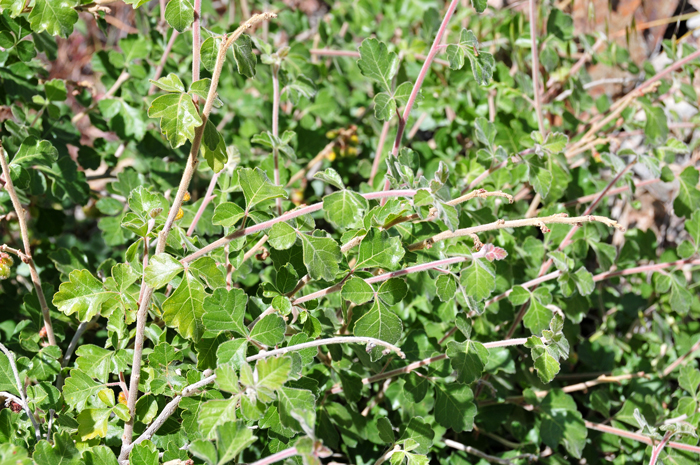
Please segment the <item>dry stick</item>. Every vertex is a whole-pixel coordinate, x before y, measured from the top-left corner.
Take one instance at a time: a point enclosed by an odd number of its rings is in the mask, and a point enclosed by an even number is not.
[[[247,363],[295,351],[331,344],[357,343],[370,344],[383,347],[398,354],[403,358],[405,357],[402,351],[397,347],[384,341],[370,337],[336,337],[311,341],[270,351],[262,351],[255,355],[246,358]],[[196,393],[201,388],[214,382],[218,377],[214,374],[184,388],[182,392],[171,400],[164,408],[158,416],[144,432],[131,444],[122,449],[122,454],[126,451],[123,459],[120,458],[120,463],[124,461],[133,447],[145,440],[150,439],[174,412],[182,399]]]
[[[692,346],[690,350],[677,359],[666,368],[662,374],[662,378],[667,376],[674,371],[676,367],[682,363],[691,355],[696,351],[700,349],[700,340]],[[697,260],[698,264],[700,264],[700,260]]]
[[[636,157],[624,167],[598,195],[598,196],[587,208],[584,212],[584,216],[589,215],[598,205],[602,199],[606,196],[608,192],[636,162]],[[522,305],[519,311],[509,329],[505,339],[512,337],[524,317],[528,307],[528,303]],[[562,251],[569,243],[579,226],[575,225],[567,234],[558,247],[556,251]],[[538,276],[543,276],[554,262],[550,257],[541,267]],[[624,228],[620,229],[624,232]]]
[[[211,179],[208,187],[204,197],[187,232],[187,236],[191,236],[194,232],[197,224],[201,218],[206,208],[213,198],[212,194],[222,170],[217,173],[214,173]]]
[[[654,446],[654,443],[651,438],[640,434],[627,431],[605,425],[599,424],[584,420],[585,426],[589,429],[591,429],[605,433],[611,434],[644,443],[648,445]],[[668,442],[667,447],[691,452],[700,454],[700,447],[676,442]]]
[[[328,143],[305,167],[298,171],[291,177],[285,187],[290,187],[297,181],[304,177],[308,171],[309,171],[318,163],[319,163],[331,153],[333,148],[335,145],[335,140]]]
[[[101,99],[105,99],[113,96],[120,87],[130,76],[128,72],[122,71],[115,82],[112,86],[104,95]],[[98,101],[94,101],[90,106],[77,114],[71,119],[71,123],[75,124],[79,121],[84,117],[98,105]]]
[[[365,385],[370,384],[404,374],[409,373],[419,368],[448,358],[446,354],[439,354],[410,364],[404,367],[389,371],[365,378],[361,381]],[[488,349],[493,348],[507,347],[519,345],[523,345],[527,342],[527,338],[514,339],[483,343],[484,347]],[[335,394],[343,391],[342,385],[334,385],[329,392]]]
[[[547,224],[569,224],[578,225],[587,222],[599,222],[611,227],[624,231],[624,228],[615,221],[606,217],[589,215],[574,217],[570,217],[565,213],[561,213],[546,217],[530,218],[506,221],[504,220],[499,220],[495,222],[452,231],[447,230],[422,241],[417,242],[408,246],[406,250],[413,251],[431,247],[434,243],[448,239],[471,236],[478,233],[495,230],[519,227],[535,226],[539,227],[546,232],[550,231],[546,227]]]
[[[432,62],[441,48],[440,45],[448,24],[460,0],[452,0],[449,5],[435,38],[428,55],[425,60],[414,85],[401,117],[399,118],[396,137],[392,149],[392,156],[397,157],[402,139],[405,126],[420,89],[430,67]],[[390,185],[390,181],[386,179],[383,191],[388,191]],[[382,205],[386,202],[383,200]]]
[[[371,187],[378,171],[382,156],[383,150],[388,133],[390,125],[390,119],[384,122],[380,135],[374,158],[368,183]]]
[[[9,165],[5,157],[5,152],[0,141],[0,162],[5,181],[4,187],[10,197],[14,209],[17,217],[24,249],[24,257],[19,257],[29,266],[32,283],[36,292],[41,309],[47,334],[47,338],[50,345],[57,345],[51,320],[50,313],[43,291],[41,280],[36,268],[32,255],[29,238],[27,222],[24,210],[15,189],[11,177]]]
[[[545,134],[544,129],[544,123],[542,111],[542,102],[539,83],[539,63],[537,39],[537,17],[536,0],[529,0],[531,46],[532,68],[532,74],[534,93],[535,110],[537,117],[539,131],[544,138]]]
[[[155,71],[153,79],[157,81],[161,76],[169,55],[171,51],[175,41],[180,33],[177,30],[173,29],[171,36],[164,50],[160,61]],[[148,91],[148,95],[151,95],[155,93],[157,88],[153,83]]]
[[[279,112],[280,100],[279,77],[279,65],[275,63],[272,67],[273,103],[272,114],[272,134],[275,138],[279,137]],[[274,177],[274,185],[281,185],[280,179],[279,160],[279,153],[276,143],[273,149]],[[282,215],[282,199],[278,197],[276,200],[276,207],[278,216]]]
[[[202,124],[196,129],[187,163],[177,192],[164,225],[159,235],[158,242],[154,255],[160,255],[165,249],[168,234],[173,224],[198,163],[198,155],[204,130],[216,96],[216,92],[226,56],[226,51],[242,33],[259,22],[276,17],[274,13],[265,13],[255,15],[239,27],[227,39],[225,36],[219,49],[215,66],[212,76],[209,91],[201,114]],[[145,326],[148,314],[149,303],[154,290],[142,280],[142,297],[137,315],[137,320],[134,347],[134,353],[127,405],[130,415],[130,420],[125,423],[124,432],[122,438],[122,449],[118,461],[125,461],[128,455],[127,449],[132,440],[141,364],[141,359],[145,334]]]
[[[465,445],[449,439],[445,439],[443,443],[449,447],[469,453],[485,460],[489,462],[504,465],[515,465],[514,462],[494,456],[485,453],[470,446]]]
[[[314,204],[289,211],[280,216],[256,225],[237,230],[222,238],[181,259],[180,262],[184,264],[192,261],[238,238],[253,234],[270,228],[275,224],[318,211],[323,208],[323,202],[319,202]],[[362,194],[363,197],[368,200],[392,197],[412,197],[417,191],[408,189],[406,190],[397,190]]]
[[[23,407],[31,422],[34,428],[37,441],[41,440],[41,431],[36,419],[31,411],[27,400],[25,384],[21,381],[15,361],[14,354],[10,351],[0,342],[0,350],[6,355],[15,379],[16,385],[20,398],[17,397],[9,393],[3,392],[2,395],[11,399]]]

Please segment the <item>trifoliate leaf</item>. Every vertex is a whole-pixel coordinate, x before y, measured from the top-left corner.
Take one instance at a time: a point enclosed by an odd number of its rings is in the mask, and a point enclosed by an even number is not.
[[[202,317],[202,321],[206,329],[212,331],[232,331],[237,333],[241,336],[245,337],[248,331],[244,323],[244,319],[246,308],[248,298],[244,290],[235,288],[228,291],[222,288],[214,290],[213,295],[205,297],[203,304],[204,312]]]
[[[357,336],[371,337],[385,341],[391,344],[396,344],[400,339],[403,326],[400,318],[390,310],[382,303],[377,300],[369,310],[356,321],[354,328],[354,335]],[[382,357],[384,349],[381,347],[376,347],[370,350],[370,356],[373,361],[377,360]]]
[[[286,193],[283,187],[274,185],[263,171],[259,168],[252,169],[248,168],[241,168],[238,172],[240,185],[246,200],[246,211],[248,212],[257,204],[267,200],[278,198],[286,198]]]
[[[198,111],[192,100],[192,96],[189,93],[179,92],[160,96],[154,100],[148,110],[149,117],[154,118],[160,118],[161,130],[170,143],[171,147],[176,148],[181,146],[188,140],[193,142],[195,134],[195,129],[202,125],[202,121]],[[171,0],[170,5],[179,0]]]
[[[77,358],[76,363],[77,367],[88,375],[101,381],[106,382],[110,374],[113,370],[113,364],[114,351],[105,349],[95,345],[89,344],[78,346],[76,352]]]
[[[474,33],[470,30],[462,29],[459,42],[458,44],[451,44],[447,46],[446,52],[451,69],[460,69],[464,66],[465,60],[465,55],[469,59],[472,69],[474,77],[478,84],[483,85],[488,84],[491,79],[495,65],[495,61],[492,54],[480,50],[478,41]]]
[[[402,246],[400,237],[391,237],[388,232],[371,229],[360,243],[359,252],[355,269],[368,268],[381,268],[387,270],[395,270],[398,266],[404,256],[405,252]]]
[[[317,280],[322,279],[328,281],[333,281],[339,270],[339,264],[342,259],[342,254],[338,243],[333,239],[329,237],[320,237],[303,234],[298,235],[302,239],[303,253],[303,260],[308,272],[312,279]]]
[[[163,303],[163,319],[168,326],[176,329],[183,337],[198,341],[202,334],[204,329],[201,319],[204,312],[203,305],[203,301],[206,296],[203,285],[189,272],[186,272],[180,284],[170,296]]]
[[[348,300],[358,305],[365,303],[373,299],[374,295],[374,291],[371,285],[370,285],[363,279],[356,277],[352,277],[344,283],[341,292],[341,297],[346,300]]]
[[[59,310],[67,315],[76,313],[80,321],[87,322],[99,313],[103,303],[109,299],[115,297],[113,293],[105,290],[103,283],[97,279],[87,270],[77,270],[70,273],[69,278],[69,282],[65,282],[60,285],[58,294],[57,292],[53,299],[53,303]]]
[[[181,273],[184,268],[182,264],[176,259],[170,255],[165,253],[161,253],[151,258],[147,267],[146,267],[144,276],[147,284],[155,289],[158,289],[168,284],[173,279]]]
[[[391,92],[392,86],[391,82],[398,69],[398,56],[393,52],[388,51],[386,44],[374,38],[364,40],[359,48],[360,58],[357,62],[359,68],[363,75],[378,82],[384,91]]]

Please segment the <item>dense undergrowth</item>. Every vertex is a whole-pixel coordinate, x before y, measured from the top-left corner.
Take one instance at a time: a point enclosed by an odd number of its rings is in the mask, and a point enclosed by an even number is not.
[[[634,63],[623,45],[601,34],[579,34],[570,15],[546,1],[527,1],[528,8],[487,8],[486,2],[337,0],[308,14],[281,4],[162,1],[0,0],[0,73],[2,188],[0,192],[0,464],[84,464],[270,463],[427,464],[698,463],[698,387],[700,238],[697,75],[700,53],[692,37],[663,41],[664,65]],[[592,80],[589,65],[623,78]]]

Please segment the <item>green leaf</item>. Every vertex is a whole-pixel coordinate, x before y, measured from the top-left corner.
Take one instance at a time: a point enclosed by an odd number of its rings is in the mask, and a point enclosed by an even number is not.
[[[534,365],[540,379],[544,383],[548,383],[552,381],[561,368],[558,361],[550,352],[539,337],[535,336],[531,336],[527,341],[525,347],[531,348],[531,355],[534,361]]]
[[[76,313],[80,321],[87,322],[99,313],[103,303],[109,299],[114,297],[114,293],[105,290],[102,282],[98,280],[87,270],[77,270],[70,273],[69,278],[69,282],[65,282],[60,285],[58,294],[57,292],[53,299],[53,303],[59,310],[67,315]]]
[[[668,136],[669,130],[667,122],[667,117],[663,108],[658,106],[644,105],[643,104],[646,117],[645,129],[645,133],[651,144],[660,144],[664,142]]]
[[[379,438],[385,443],[390,444],[394,443],[395,438],[392,425],[390,421],[385,417],[378,417],[377,420],[377,429],[379,434]]]
[[[472,0],[472,5],[478,13],[483,13],[485,10],[487,6],[487,0]]]
[[[41,349],[38,354],[32,358],[31,367],[27,373],[31,377],[35,378],[38,380],[53,380],[55,376],[59,374],[61,370],[61,365],[58,359],[60,359],[62,354],[61,350],[56,346],[48,346]]]
[[[434,414],[437,423],[446,428],[452,428],[455,432],[470,431],[473,429],[476,406],[473,402],[474,398],[472,390],[466,385],[442,383],[437,383],[435,392],[436,396],[435,403]]]
[[[523,324],[534,334],[541,334],[542,331],[547,328],[552,317],[552,311],[540,303],[539,299],[532,299],[523,320]]]
[[[224,202],[216,206],[212,220],[213,224],[223,226],[229,228],[235,226],[241,218],[245,217],[245,211],[238,205],[232,202]]]
[[[91,397],[97,394],[97,392],[103,388],[102,384],[96,382],[92,378],[82,371],[77,369],[70,370],[70,377],[66,379],[63,391],[63,396],[67,404],[78,411],[82,411]]]
[[[495,273],[492,265],[485,261],[478,259],[474,259],[469,267],[462,270],[460,277],[460,282],[468,295],[478,300],[483,300],[489,297],[495,286]]]
[[[50,35],[68,37],[73,31],[73,26],[78,20],[78,13],[74,8],[78,4],[73,0],[36,0],[32,9],[28,17],[32,29],[36,34],[45,31]]]
[[[25,139],[14,157],[10,162],[10,166],[17,165],[21,165],[28,167],[37,163],[50,166],[58,159],[58,151],[48,140],[40,140],[30,136]]]
[[[163,303],[163,319],[167,325],[176,329],[183,337],[197,341],[201,336],[204,329],[201,319],[204,312],[203,305],[203,301],[206,296],[203,285],[189,272],[186,272],[180,284],[170,296]]]
[[[190,94],[182,92],[162,95],[154,100],[148,110],[149,117],[154,118],[160,118],[161,130],[168,140],[172,148],[176,148],[181,146],[188,140],[193,142],[195,135],[195,129],[202,125],[202,121]],[[171,0],[169,5],[176,3],[180,0]]]
[[[206,329],[212,331],[232,331],[244,337],[247,336],[247,329],[244,323],[244,319],[246,308],[248,298],[244,290],[235,288],[228,291],[225,289],[221,288],[215,290],[213,295],[205,297],[203,304],[204,312],[202,317],[202,321]]]
[[[345,186],[340,175],[339,175],[337,171],[332,168],[329,168],[324,171],[320,171],[313,175],[314,179],[318,179],[326,183],[330,184],[339,189],[345,189]]]
[[[129,461],[130,465],[158,465],[158,450],[150,440],[145,440],[135,445],[129,455]]]
[[[436,283],[437,294],[438,298],[443,302],[448,302],[453,300],[455,296],[457,285],[454,278],[450,275],[442,274],[436,280],[435,285]]]
[[[393,98],[396,100],[397,107],[403,107],[407,104],[411,94],[414,86],[411,82],[407,81],[401,84],[395,89]],[[422,100],[422,94],[419,90],[419,92],[416,96],[416,101]]]
[[[76,353],[77,357],[76,364],[78,368],[90,376],[106,383],[109,375],[112,371],[112,362],[114,355],[113,351],[90,344],[78,346]]]
[[[447,355],[450,359],[451,366],[455,370],[457,375],[456,380],[461,383],[466,384],[470,384],[480,378],[485,366],[488,362],[488,351],[481,343],[469,340],[462,343],[452,341],[448,342]]]
[[[411,417],[400,437],[398,443],[403,444],[405,449],[408,449],[408,442],[412,441],[416,443],[415,448],[410,449],[416,453],[427,454],[433,444],[435,436],[435,432],[431,424],[420,417]]]
[[[283,341],[286,328],[285,320],[277,314],[272,314],[266,316],[255,324],[250,333],[250,339],[254,340],[268,347],[273,347]]]
[[[194,13],[195,15],[193,4],[188,0],[170,0],[165,9],[165,18],[168,23],[179,32],[181,33],[191,25],[194,20]]]
[[[287,223],[282,222],[278,223],[275,223],[270,230],[268,241],[271,246],[278,250],[286,250],[292,247],[296,241],[297,234],[294,228]]]
[[[390,306],[398,304],[408,294],[408,286],[406,283],[405,279],[399,278],[392,278],[382,283],[377,292],[377,297]]]
[[[385,92],[379,92],[374,98],[374,112],[375,118],[383,121],[387,121],[391,119],[396,113],[397,107],[396,101],[389,93]]]
[[[480,117],[475,120],[475,131],[477,140],[483,144],[490,149],[494,146],[497,132],[494,123],[490,122],[485,118]]]
[[[392,88],[392,80],[398,69],[398,56],[393,52],[388,51],[386,44],[374,38],[364,40],[359,48],[360,58],[357,62],[359,69],[363,75],[378,82],[384,91],[391,92]]]
[[[78,423],[78,435],[83,442],[98,437],[102,438],[106,437],[109,417],[112,411],[111,407],[106,409],[85,409],[80,412],[76,419]]]
[[[237,460],[241,452],[255,442],[257,437],[253,436],[252,430],[247,427],[246,423],[242,421],[236,422],[228,422],[216,428],[216,441],[219,459],[218,465],[222,465]]]
[[[357,193],[347,190],[342,190],[333,193],[323,198],[323,208],[325,216],[332,225],[341,230],[349,228],[358,228],[362,226],[364,213],[368,208],[368,203],[366,199]]]
[[[296,431],[300,431],[306,426],[313,428],[315,424],[316,415],[315,406],[315,398],[312,392],[304,389],[300,389],[283,387],[277,391],[279,403],[279,411],[280,423],[287,428],[291,428]],[[304,425],[299,423],[301,422],[307,423]]]
[[[526,303],[531,298],[531,294],[528,290],[521,286],[517,285],[513,287],[511,293],[507,296],[513,305],[522,305]]]
[[[402,246],[400,237],[391,237],[388,232],[371,229],[360,243],[359,252],[355,269],[368,268],[381,268],[387,270],[395,270],[398,266],[404,256],[405,252]]]
[[[217,427],[226,423],[234,421],[237,419],[236,411],[239,403],[239,399],[240,395],[235,395],[228,399],[209,400],[201,405],[198,415],[198,420],[199,430],[204,438],[213,440],[216,436],[216,431]]]
[[[355,336],[366,337],[371,337],[385,341],[391,344],[396,344],[399,340],[401,336],[403,326],[400,318],[377,300],[370,309],[358,319],[354,326],[353,332]],[[375,347],[370,350],[371,359],[375,361],[382,357],[384,349],[380,347]]]
[[[14,375],[10,362],[8,358],[4,352],[0,352],[0,390],[9,392],[17,396],[20,395],[16,381]]]
[[[286,193],[284,188],[280,186],[275,186],[261,169],[256,167],[255,169],[245,168],[241,168],[238,172],[240,185],[246,200],[246,212],[248,212],[256,205],[267,200],[278,198],[286,198]]]
[[[85,461],[86,465],[118,465],[117,457],[114,454],[107,446],[101,445],[99,446],[94,446],[89,450],[83,453],[83,458]]]
[[[682,171],[678,177],[679,183],[679,192],[673,204],[675,214],[680,217],[690,217],[697,209],[700,204],[700,190],[697,188],[700,175],[697,169],[689,165]]]
[[[167,92],[181,93],[186,91],[184,85],[178,76],[173,73],[171,73],[166,76],[160,78],[157,80],[148,80],[157,87]]]
[[[686,365],[681,367],[680,374],[678,377],[678,382],[681,388],[682,388],[692,395],[695,399],[697,396],[698,387],[700,384],[700,371],[696,368],[690,365]]]
[[[144,275],[146,283],[155,289],[158,289],[166,285],[182,272],[184,268],[182,264],[176,259],[170,255],[165,253],[156,255],[150,259]]]
[[[236,62],[239,74],[251,78],[255,76],[256,72],[255,66],[257,61],[256,57],[253,53],[251,37],[243,33],[232,45],[234,58]]]
[[[343,284],[341,292],[341,297],[346,300],[348,300],[358,305],[365,303],[373,299],[374,295],[374,291],[371,285],[370,285],[363,279],[356,277],[352,277]]]
[[[342,254],[340,248],[335,240],[329,237],[320,237],[303,234],[298,235],[302,239],[303,253],[303,260],[308,272],[312,279],[317,280],[321,279],[332,282],[339,271],[339,264],[342,259]]]
[[[546,197],[549,192],[553,179],[552,173],[547,169],[542,161],[536,156],[534,156],[527,160],[528,176],[529,181],[536,193],[538,193],[542,198]]]
[[[479,43],[474,33],[470,30],[462,29],[459,42],[458,44],[451,44],[447,46],[446,52],[451,69],[461,69],[465,63],[465,56],[469,59],[473,74],[475,79],[479,85],[486,85],[491,80],[495,63],[494,57],[489,53],[479,50]]]
[[[259,360],[256,364],[257,378],[256,387],[266,389],[270,392],[280,389],[287,380],[292,366],[292,359],[289,357],[278,357],[276,358],[270,358]],[[274,399],[270,398],[270,401]]]
[[[583,421],[581,413],[577,411],[576,403],[572,397],[557,389],[549,392],[540,405],[540,407],[544,413],[540,430],[543,442],[554,450],[562,443],[568,452],[577,459],[581,458],[583,449],[586,445],[587,429]]]
[[[216,173],[220,172],[228,161],[228,155],[223,137],[216,128],[216,127],[211,120],[207,120],[202,137],[201,151],[210,168]]]
[[[82,462],[80,454],[68,432],[57,432],[52,436],[53,442],[53,447],[47,440],[41,440],[36,444],[33,459],[34,463],[41,465],[80,465]]]
[[[547,33],[553,35],[559,39],[565,41],[571,40],[573,38],[574,24],[572,17],[566,14],[557,8],[551,10],[547,23]]]

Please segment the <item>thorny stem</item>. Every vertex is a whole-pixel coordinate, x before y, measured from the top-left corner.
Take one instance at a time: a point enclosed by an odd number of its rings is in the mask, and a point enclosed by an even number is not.
[[[274,13],[267,13],[257,14],[244,23],[229,36],[224,38],[218,52],[215,67],[213,71],[208,95],[201,113],[202,125],[196,129],[187,163],[177,192],[167,218],[160,234],[154,255],[160,255],[165,249],[168,235],[171,229],[198,164],[198,155],[204,130],[216,96],[219,81],[228,49],[245,31],[259,22],[277,17]],[[122,439],[122,449],[118,461],[125,461],[128,455],[128,447],[131,443],[135,418],[135,410],[138,392],[142,354],[145,334],[145,328],[150,300],[154,290],[143,279],[142,284],[141,300],[138,312],[134,345],[134,353],[127,405],[131,419],[125,423]]]
[[[485,453],[470,446],[465,445],[449,439],[445,439],[443,443],[449,447],[469,453],[485,460],[489,462],[504,465],[515,465],[514,462],[494,456]]]
[[[30,420],[34,428],[37,441],[41,440],[41,431],[39,426],[33,413],[29,408],[26,393],[26,385],[21,381],[15,361],[14,354],[7,349],[1,342],[0,344],[0,350],[6,355],[15,379],[16,385],[20,398],[13,396],[9,393],[2,393],[6,397],[12,397],[15,402],[20,401],[18,403],[22,406]]]
[[[171,36],[164,50],[160,61],[155,71],[153,79],[157,81],[161,76],[169,55],[171,51],[175,41],[180,33],[173,28]],[[157,87],[153,84],[149,87],[148,95],[152,95],[156,91]]]
[[[41,309],[47,334],[47,338],[50,345],[57,345],[49,310],[43,290],[41,280],[32,257],[27,224],[25,213],[13,184],[11,177],[9,165],[5,157],[5,152],[0,142],[0,162],[5,182],[4,187],[10,197],[14,209],[17,217],[24,249],[24,257],[20,257],[29,267],[32,283],[36,292]]]
[[[279,114],[280,100],[279,77],[279,65],[275,63],[272,67],[273,103],[272,114],[272,134],[275,138],[279,137]],[[275,185],[281,185],[279,163],[279,151],[275,144],[273,148],[274,180]],[[277,197],[276,202],[277,214],[282,216],[282,199]]]
[[[320,210],[324,207],[322,201],[314,204],[289,211],[280,216],[264,222],[252,226],[237,230],[226,236],[181,259],[180,262],[184,264],[192,261],[238,238],[253,234],[271,228],[274,224],[290,220],[294,218],[315,212]],[[379,199],[387,197],[412,197],[417,191],[410,189],[405,190],[396,190],[363,194],[361,195],[368,200]]]
[[[452,0],[447,9],[445,15],[429,52],[418,75],[402,115],[399,119],[399,123],[396,136],[392,150],[392,156],[397,157],[406,123],[421,87],[424,80],[430,68],[432,61],[440,50],[440,45],[450,20],[460,0]],[[384,186],[385,191],[390,188],[389,180],[387,179]]]
[[[431,247],[435,243],[443,240],[474,235],[483,232],[501,229],[520,227],[533,226],[540,227],[544,232],[548,232],[547,224],[571,224],[576,225],[587,222],[599,222],[611,227],[621,230],[625,229],[616,222],[606,217],[589,215],[576,217],[570,217],[565,213],[561,213],[546,217],[532,218],[504,221],[506,220],[499,220],[495,222],[452,231],[447,230],[422,241],[412,244],[407,247],[408,251],[413,251]]]
[[[535,110],[537,118],[539,131],[544,138],[544,124],[542,110],[542,105],[539,81],[539,63],[537,37],[537,11],[536,0],[529,0],[530,25],[531,45],[532,69],[532,76],[534,92]]]

